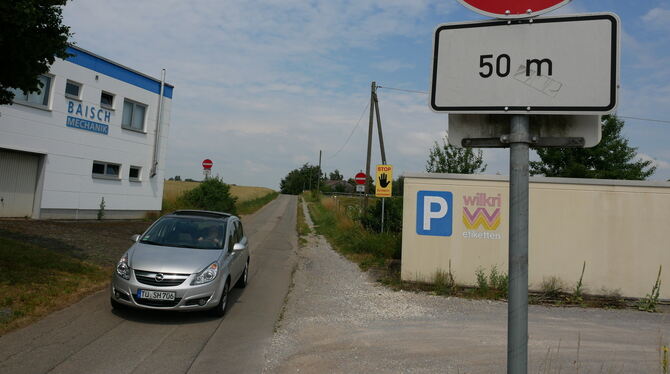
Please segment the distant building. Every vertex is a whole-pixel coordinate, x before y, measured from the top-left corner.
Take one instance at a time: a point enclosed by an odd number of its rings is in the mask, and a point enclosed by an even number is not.
[[[72,56],[65,60],[57,59],[48,73],[38,77],[44,85],[40,93],[26,94],[17,89],[13,105],[0,106],[0,217],[23,217],[47,219],[95,219],[104,203],[104,219],[141,218],[148,212],[161,210],[165,161],[173,87],[156,79],[80,48],[72,46],[67,49]]]

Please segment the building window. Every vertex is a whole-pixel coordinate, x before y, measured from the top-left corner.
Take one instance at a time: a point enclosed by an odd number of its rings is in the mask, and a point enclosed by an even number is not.
[[[120,166],[122,165],[117,164],[99,161],[93,161],[92,172],[93,177],[99,178],[112,179],[119,179],[120,171]]]
[[[66,96],[77,100],[80,100],[81,88],[81,84],[69,80],[68,79],[66,83],[65,94]]]
[[[10,89],[15,95],[14,102],[21,103],[25,103],[37,106],[44,107],[48,107],[49,103],[49,96],[51,85],[52,77],[44,75],[41,75],[37,77],[39,81],[42,85],[38,91],[30,93],[26,93],[19,89],[14,88]]]
[[[146,106],[144,105],[127,100],[124,100],[123,112],[122,121],[122,128],[139,131],[144,131],[144,122],[145,118]]]
[[[141,167],[135,166],[130,166],[129,171],[129,180],[139,182],[140,180],[141,171]]]
[[[110,93],[102,91],[101,95],[100,104],[101,107],[109,109],[113,109],[114,95]]]

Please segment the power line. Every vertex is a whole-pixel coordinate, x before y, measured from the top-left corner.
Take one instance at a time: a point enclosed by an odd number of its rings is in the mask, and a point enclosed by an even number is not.
[[[330,156],[329,159],[331,159],[338,155],[344,148],[346,146],[353,135],[355,131],[358,127],[369,106],[369,103],[367,103],[360,116],[355,126],[352,130],[345,142],[337,152],[332,155],[334,156]]]
[[[670,124],[670,121],[668,120],[663,120],[644,118],[639,117],[623,116],[617,116],[618,118],[631,119],[645,121],[663,123]]]
[[[398,91],[413,93],[427,94],[430,92],[424,91],[413,90],[397,88],[382,86],[377,86],[377,88],[384,89],[386,89]]]

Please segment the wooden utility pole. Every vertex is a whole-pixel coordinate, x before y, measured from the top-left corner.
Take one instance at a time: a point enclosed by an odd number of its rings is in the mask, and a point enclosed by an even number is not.
[[[370,109],[369,122],[366,165],[366,181],[364,189],[363,212],[367,211],[369,187],[367,178],[370,178],[371,149],[372,145],[373,127],[374,118],[376,114],[382,162],[384,164],[386,164],[386,158],[381,123],[378,100],[376,93],[377,86],[374,80],[371,84],[371,90]]]
[[[320,189],[320,180],[322,171],[321,170],[322,151],[320,149],[319,154],[319,159],[318,172],[319,174],[317,180],[317,193],[319,193]]]

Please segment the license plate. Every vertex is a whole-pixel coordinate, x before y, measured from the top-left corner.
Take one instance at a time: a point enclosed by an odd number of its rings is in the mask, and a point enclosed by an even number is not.
[[[176,294],[175,292],[158,291],[146,290],[138,290],[137,293],[139,298],[144,299],[159,300],[163,300],[174,301]]]

